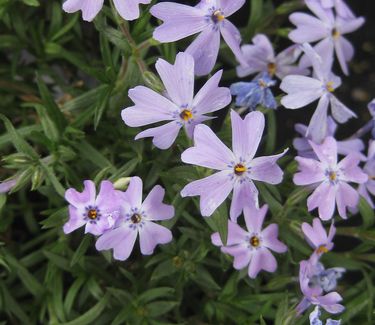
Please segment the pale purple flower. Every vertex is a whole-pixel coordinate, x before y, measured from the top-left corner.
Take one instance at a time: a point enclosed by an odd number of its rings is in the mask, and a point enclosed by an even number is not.
[[[368,179],[367,182],[359,185],[358,191],[361,196],[364,197],[371,207],[374,209],[375,205],[370,195],[375,196],[375,140],[370,140],[369,144],[367,160],[363,168],[363,171],[368,175]]]
[[[11,179],[6,181],[0,182],[0,194],[2,193],[6,193],[10,191],[16,184],[18,179]]]
[[[312,185],[316,187],[314,191],[307,200],[308,212],[318,207],[319,217],[323,220],[327,220],[331,219],[334,213],[336,203],[340,217],[347,219],[346,210],[347,207],[354,208],[358,205],[359,199],[359,195],[357,191],[351,187],[348,183],[352,182],[361,184],[366,182],[368,177],[358,165],[360,161],[360,156],[352,152],[339,162],[337,162],[337,143],[335,139],[328,136],[320,146],[310,141],[312,147],[319,160],[300,157],[295,158],[299,165],[299,172],[295,174],[293,180],[296,185]]]
[[[375,99],[373,99],[368,105],[368,109],[372,117],[372,136],[374,140],[375,138]]]
[[[233,189],[233,194],[230,212],[230,217],[234,222],[242,211],[245,205],[252,203],[258,206],[258,191],[253,181],[259,181],[274,184],[282,182],[283,173],[276,161],[285,154],[286,150],[280,154],[272,156],[254,157],[260,143],[265,124],[264,115],[260,112],[251,112],[243,119],[232,109],[231,114],[233,152],[222,142],[208,126],[202,124],[197,126],[194,133],[194,146],[184,151],[181,157],[183,162],[217,170],[218,172],[200,180],[194,181],[184,187],[180,194],[184,197],[189,196],[200,196],[200,208],[202,216],[210,216],[216,209],[228,196]]]
[[[305,238],[309,244],[314,250],[314,253],[319,257],[324,253],[326,253],[332,249],[334,245],[332,240],[336,232],[336,229],[332,221],[328,234],[326,232],[319,218],[314,218],[312,226],[305,222],[302,225],[301,229],[304,234]]]
[[[100,190],[97,196],[94,182],[90,180],[86,180],[84,183],[84,190],[79,192],[72,188],[68,189],[65,193],[65,198],[69,203],[69,220],[64,224],[63,231],[67,234],[85,225],[85,233],[90,233],[94,235],[100,235],[113,227],[120,213],[119,208],[118,195],[111,182],[107,181],[102,181],[100,185]]]
[[[309,317],[310,325],[323,325],[323,323],[320,319],[320,317],[321,313],[318,305],[316,305],[316,306],[313,311],[313,312],[310,313]],[[328,320],[327,318],[325,325],[339,325],[341,324],[341,320],[333,320],[329,318]]]
[[[346,308],[338,303],[342,301],[342,297],[336,292],[330,292],[324,295],[324,291],[322,287],[318,284],[311,281],[316,274],[316,266],[310,261],[300,261],[300,267],[299,278],[301,290],[304,296],[303,298],[296,308],[298,315],[302,313],[311,305],[316,305],[321,307],[331,314],[335,314],[341,312]]]
[[[346,19],[352,19],[356,18],[354,14],[345,2],[344,0],[320,0],[321,4],[324,9],[329,9],[334,8],[336,12],[336,14]]]
[[[331,112],[334,119],[339,123],[344,123],[352,117],[356,117],[356,114],[339,101],[333,94],[336,88],[341,85],[341,79],[331,72],[331,62],[327,61],[323,62],[322,58],[313,50],[309,44],[305,43],[303,46],[304,51],[311,59],[313,63],[314,77],[310,77],[298,75],[288,75],[282,81],[280,88],[288,94],[281,99],[281,104],[285,107],[291,109],[297,109],[305,106],[319,99],[318,105],[312,117],[308,127],[306,135],[311,137],[313,141],[319,143],[323,140],[327,133],[328,117],[328,109],[331,105]]]
[[[287,251],[287,246],[278,240],[278,224],[270,224],[262,231],[262,227],[269,206],[265,205],[260,209],[248,206],[244,207],[244,217],[247,230],[245,230],[232,221],[228,221],[228,238],[225,246],[221,241],[219,233],[214,233],[211,238],[213,244],[221,247],[221,251],[234,257],[233,265],[235,269],[239,270],[248,267],[248,274],[250,278],[255,278],[261,270],[271,272],[275,272],[277,268],[277,262],[271,251],[279,253],[283,253]]]
[[[220,45],[220,34],[240,62],[242,62],[242,56],[240,48],[241,36],[238,30],[227,18],[241,8],[244,4],[246,0],[202,0],[196,7],[171,2],[159,3],[153,6],[150,11],[152,15],[164,21],[164,23],[155,29],[153,37],[160,42],[174,42],[194,34],[199,33],[198,37],[194,40],[185,51],[194,57],[195,63],[195,73],[198,75],[206,75],[212,70],[216,62]]]
[[[63,4],[63,10],[68,13],[73,13],[80,10],[82,11],[83,20],[88,21],[92,21],[103,7],[104,0],[66,0]],[[113,0],[116,9],[121,17],[126,20],[133,20],[138,18],[140,14],[139,8],[139,4],[149,4],[152,0]]]
[[[309,43],[320,41],[314,47],[320,56],[329,58],[333,56],[334,50],[343,71],[348,76],[348,71],[347,62],[353,58],[354,54],[354,49],[351,44],[343,35],[353,32],[362,26],[365,21],[363,17],[356,18],[344,17],[339,15],[335,15],[331,9],[325,9],[317,0],[305,0],[306,5],[316,16],[298,12],[290,15],[289,19],[297,28],[289,33],[289,37],[293,42],[302,44],[306,42]],[[303,56],[300,62],[300,67],[306,67],[311,65],[308,56]]]
[[[298,156],[316,159],[317,157],[310,145],[309,140],[312,140],[310,136],[306,136],[307,131],[308,127],[302,124],[295,124],[295,130],[302,136],[293,140],[293,144],[294,148],[298,151]],[[359,139],[346,139],[348,140],[337,141],[337,147],[339,155],[347,155],[350,153],[355,152],[361,155],[361,159],[364,160],[366,159],[365,155],[361,152],[365,147],[363,141]],[[328,116],[327,122],[326,133],[325,137],[330,136],[334,137],[335,133],[336,133],[337,125],[332,118],[333,117]]]
[[[126,260],[130,255],[134,247],[135,242],[139,234],[141,254],[145,255],[151,255],[158,244],[164,244],[169,243],[172,239],[172,234],[169,229],[154,222],[171,219],[174,215],[174,207],[163,203],[165,191],[161,186],[157,185],[153,188],[142,203],[142,195],[143,187],[142,180],[138,177],[132,177],[129,184],[127,191],[120,194],[121,200],[121,217],[117,222],[114,228],[104,233],[96,242],[96,248],[98,251],[113,249],[113,257],[118,260]]]
[[[157,127],[151,128],[139,133],[135,138],[135,140],[146,137],[153,137],[153,142],[155,146],[161,149],[167,149],[173,144],[181,128],[184,127],[189,137],[192,137],[195,126],[205,121],[214,118],[204,115],[221,109],[226,106],[231,102],[231,96],[229,88],[218,86],[222,74],[222,70],[215,73],[205,84],[194,97],[194,61],[191,55],[184,53],[179,53],[176,57],[175,65],[170,64],[162,59],[157,59],[156,68],[164,84],[166,91],[164,96],[144,86],[138,86],[129,90],[129,96],[136,105],[122,110],[122,118],[127,125],[133,127],[137,127],[164,121],[168,121],[168,123]]]
[[[267,36],[262,34],[257,34],[252,40],[253,44],[247,44],[242,46],[241,49],[246,64],[242,64],[237,67],[237,75],[240,77],[244,77],[252,74],[259,73],[261,74],[266,73],[272,78],[275,74],[279,79],[283,79],[286,75],[293,74],[300,74],[305,75],[309,73],[309,70],[305,68],[303,69],[297,66],[296,62],[302,51],[298,45],[293,45],[276,55],[275,55],[273,47]]]

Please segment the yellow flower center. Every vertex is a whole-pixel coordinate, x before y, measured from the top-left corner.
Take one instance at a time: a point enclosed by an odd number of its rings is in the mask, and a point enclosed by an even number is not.
[[[87,214],[87,217],[92,220],[95,220],[96,219],[98,215],[97,210],[93,209],[90,209]]]
[[[340,33],[335,27],[332,31],[332,37],[335,39],[339,38],[341,34]]]
[[[333,88],[334,83],[331,81],[329,82],[327,82],[326,87],[326,89],[330,92],[334,92],[334,86]]]
[[[267,86],[267,84],[261,79],[259,79],[258,82],[259,86],[263,88],[266,88]]]
[[[216,23],[223,21],[225,18],[225,17],[222,12],[221,10],[216,10],[212,15],[212,20]]]
[[[260,241],[258,237],[254,236],[253,235],[250,239],[250,244],[254,247],[258,247],[260,245]]]
[[[336,181],[337,177],[337,173],[333,171],[329,172],[329,177],[330,181]]]
[[[135,214],[131,217],[131,221],[135,224],[140,223],[142,219],[141,215],[137,214]]]
[[[184,109],[180,114],[180,118],[184,120],[184,121],[188,121],[193,118],[193,115],[191,111],[187,109]]]
[[[318,254],[327,253],[329,250],[325,247],[327,246],[322,245],[318,247],[316,251]]]
[[[234,167],[234,171],[236,175],[241,175],[245,172],[246,172],[247,169],[246,166],[242,165],[243,164],[238,164]]]
[[[276,68],[277,68],[276,64],[271,62],[272,63],[269,63],[267,67],[268,71],[268,73],[271,77],[275,75],[274,74],[276,73]]]

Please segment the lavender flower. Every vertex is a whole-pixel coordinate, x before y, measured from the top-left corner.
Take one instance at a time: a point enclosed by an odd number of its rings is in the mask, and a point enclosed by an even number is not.
[[[336,12],[336,14],[340,16],[345,19],[353,19],[356,17],[355,16],[351,10],[347,5],[344,0],[320,0],[321,4],[324,9],[329,9],[334,8]]]
[[[17,183],[17,179],[12,179],[2,182],[0,182],[0,194],[9,192],[16,184]]]
[[[358,183],[365,183],[369,177],[358,166],[360,159],[360,155],[353,153],[348,155],[338,163],[337,160],[337,143],[335,139],[328,136],[320,146],[310,141],[310,144],[318,157],[319,161],[312,159],[300,157],[296,157],[299,167],[299,172],[295,174],[293,180],[296,185],[308,185],[312,184],[317,187],[307,201],[308,211],[318,208],[319,216],[322,220],[327,220],[331,219],[334,213],[336,203],[339,215],[343,218],[347,218],[346,211],[346,207],[356,207],[359,200],[359,194],[347,183],[351,182]]]
[[[293,140],[293,144],[294,148],[298,151],[298,156],[308,158],[317,159],[317,157],[309,143],[309,140],[312,140],[311,137],[306,137],[307,130],[307,126],[300,124],[295,124],[295,130],[302,136]],[[365,160],[367,158],[360,152],[364,150],[364,145],[362,140],[358,139],[346,139],[348,140],[337,141],[337,149],[339,155],[347,155],[350,153],[355,152],[361,155],[361,160]],[[337,125],[332,118],[328,115],[326,131],[327,133],[324,137],[330,136],[334,137],[335,133],[336,133]]]
[[[319,102],[310,122],[306,135],[311,137],[314,142],[319,143],[323,140],[327,133],[327,128],[328,108],[330,104],[333,118],[340,123],[345,123],[350,117],[356,117],[355,113],[348,108],[333,95],[334,90],[341,85],[341,79],[331,72],[332,61],[323,62],[322,58],[313,50],[309,44],[305,43],[303,46],[305,53],[310,57],[313,64],[314,74],[315,78],[297,75],[288,75],[282,81],[280,88],[288,94],[281,99],[281,104],[287,108],[291,109],[295,109],[303,107],[313,102],[319,98]]]
[[[275,81],[270,78],[267,74],[265,74],[257,78],[250,82],[239,82],[232,84],[230,88],[232,95],[236,96],[236,106],[245,107],[251,110],[256,110],[257,106],[261,105],[267,108],[273,109],[277,109],[277,104],[275,99],[270,88],[275,85]]]
[[[189,137],[192,137],[195,126],[211,118],[203,114],[216,111],[228,105],[231,101],[230,89],[223,87],[219,87],[218,84],[222,75],[222,69],[212,76],[194,97],[194,61],[191,55],[184,53],[179,53],[176,58],[174,66],[159,58],[156,64],[156,68],[166,88],[166,94],[163,96],[150,89],[143,86],[138,86],[129,90],[129,96],[136,105],[127,108],[122,111],[122,118],[127,125],[133,127],[137,127],[163,121],[168,121],[168,123],[157,127],[151,128],[139,133],[135,138],[135,140],[146,137],[153,137],[153,142],[155,146],[161,149],[167,149],[173,144],[181,128],[184,127]]]
[[[225,41],[240,62],[242,62],[242,56],[240,48],[241,36],[238,30],[227,18],[241,8],[244,4],[245,0],[203,0],[195,7],[171,2],[163,3],[159,3],[153,6],[150,11],[152,15],[164,21],[162,25],[156,28],[153,35],[155,39],[163,43],[168,42],[174,42],[196,33],[200,33],[190,46],[185,51],[192,55],[195,61],[195,73],[198,75],[207,75],[213,68],[217,59],[220,45],[220,33]]]
[[[139,234],[141,254],[145,255],[149,255],[153,253],[156,245],[169,243],[172,239],[172,234],[170,230],[154,222],[158,221],[171,219],[174,215],[174,207],[163,203],[165,191],[162,187],[158,185],[154,187],[142,203],[142,188],[143,190],[142,180],[138,177],[132,177],[129,184],[127,191],[120,194],[121,200],[121,217],[116,224],[114,228],[104,233],[96,242],[96,247],[98,251],[113,249],[113,255],[115,259],[124,261],[130,256],[136,240]]]
[[[342,301],[342,297],[336,292],[331,292],[324,295],[324,291],[322,287],[318,284],[311,281],[311,280],[316,273],[316,266],[310,261],[300,261],[300,270],[299,275],[300,287],[304,297],[301,301],[296,308],[298,314],[303,313],[311,304],[322,307],[324,309],[329,313],[334,314],[342,312],[345,308],[338,302]]]
[[[371,207],[374,209],[375,205],[371,197],[371,195],[375,196],[375,140],[370,140],[369,144],[367,160],[363,168],[363,171],[368,175],[368,179],[367,182],[359,185],[358,191],[361,196],[364,197]]]
[[[221,251],[234,257],[233,267],[238,270],[248,267],[248,274],[250,278],[255,278],[261,270],[271,272],[275,272],[277,267],[277,261],[270,251],[271,250],[279,253],[283,253],[287,251],[287,246],[277,239],[278,235],[278,224],[270,224],[262,231],[262,226],[269,206],[265,205],[260,210],[254,207],[246,206],[244,209],[244,215],[247,231],[243,229],[237,224],[228,220],[228,239],[225,246],[222,242],[219,233],[214,233],[211,238],[213,244],[221,247]]]
[[[82,11],[83,20],[88,21],[92,21],[96,16],[102,8],[104,0],[66,0],[63,4],[63,10],[68,13],[73,13],[80,10]],[[149,4],[152,0],[113,0],[116,9],[122,18],[126,20],[133,20],[138,18],[140,14],[139,8],[139,4]]]
[[[242,211],[245,205],[252,202],[258,207],[258,191],[253,182],[253,180],[276,184],[282,182],[283,172],[277,164],[277,160],[285,154],[286,150],[282,153],[277,155],[254,158],[261,139],[265,124],[264,115],[259,112],[251,112],[243,119],[232,109],[231,114],[233,152],[222,142],[218,138],[210,128],[202,124],[197,126],[194,133],[194,142],[195,146],[183,151],[181,158],[183,162],[217,170],[220,171],[200,180],[195,181],[185,186],[181,192],[182,197],[200,195],[200,208],[202,216],[210,216],[221,203],[225,200],[233,189],[233,194],[230,214],[231,220],[235,221]]]
[[[318,305],[314,308],[313,312],[310,313],[309,317],[310,325],[323,325],[323,322],[319,319],[321,314],[320,310]],[[325,325],[339,325],[341,324],[341,320],[337,320],[327,319]]]
[[[99,194],[96,196],[95,184],[90,180],[86,180],[84,183],[84,189],[81,193],[72,188],[68,189],[65,193],[65,198],[69,203],[69,221],[64,225],[63,230],[67,234],[85,225],[85,233],[90,233],[94,235],[100,235],[109,229],[113,227],[119,215],[119,204],[117,196],[117,192],[114,188],[112,183],[108,181],[103,181],[101,182]]]
[[[341,67],[345,75],[349,75],[347,64],[354,56],[354,49],[351,44],[343,35],[353,32],[362,26],[365,20],[362,16],[358,18],[335,15],[332,10],[323,8],[319,2],[315,0],[305,0],[306,5],[316,16],[316,17],[303,13],[294,13],[290,15],[289,19],[297,28],[289,33],[289,37],[293,42],[302,44],[306,42],[309,43],[319,41],[314,47],[321,57],[333,57],[333,50],[335,52]],[[301,60],[300,67],[306,67],[310,65],[309,58],[305,56]]]
[[[267,73],[272,78],[275,74],[279,79],[283,79],[286,75],[293,74],[299,74],[306,75],[310,71],[307,69],[302,69],[295,64],[302,51],[299,46],[295,45],[289,47],[275,56],[273,47],[266,35],[258,34],[252,39],[253,45],[242,45],[241,50],[246,64],[242,64],[237,67],[237,75],[240,77],[244,77],[253,74],[258,73],[262,74]]]
[[[375,99],[374,99],[368,104],[368,108],[370,113],[372,117],[372,125],[373,123],[372,132],[372,136],[375,140]]]

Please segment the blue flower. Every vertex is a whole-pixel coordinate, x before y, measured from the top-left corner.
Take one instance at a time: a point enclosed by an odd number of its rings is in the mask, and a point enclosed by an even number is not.
[[[314,310],[309,314],[310,325],[323,325],[323,323],[319,318],[321,314],[319,307],[320,306],[316,306]],[[341,320],[337,320],[327,319],[326,324],[327,325],[339,325],[341,324]]]
[[[276,82],[270,78],[268,74],[264,74],[261,76],[256,78],[250,82],[240,82],[232,84],[230,88],[232,95],[236,96],[236,106],[245,107],[251,110],[255,110],[258,105],[261,105],[267,108],[276,109],[277,105],[276,101],[270,89],[270,87],[274,86]]]
[[[337,280],[341,278],[343,273],[344,273],[346,269],[337,267],[338,268],[333,268],[325,269],[323,265],[319,262],[317,265],[317,274],[316,274],[312,277],[311,282],[313,285],[321,287],[325,292],[329,292],[335,289],[337,285]]]

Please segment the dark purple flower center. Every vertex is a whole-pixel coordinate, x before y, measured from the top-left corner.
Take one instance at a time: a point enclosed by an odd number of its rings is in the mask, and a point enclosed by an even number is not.
[[[268,73],[271,77],[275,75],[277,66],[276,65],[275,63],[271,62],[270,62],[267,67]]]
[[[95,209],[90,209],[89,211],[88,209],[87,216],[89,219],[93,220],[97,219],[98,215],[98,211]]]
[[[260,239],[256,236],[252,236],[249,241],[251,245],[251,246],[256,247],[258,247],[260,244]]]
[[[141,215],[136,213],[137,214],[133,214],[131,218],[131,221],[135,224],[137,224],[141,222],[142,218],[142,216]]]
[[[238,164],[234,167],[234,173],[239,176],[243,174],[247,169],[245,165],[244,167],[244,165],[240,163]]]
[[[180,113],[180,118],[186,122],[193,118],[193,114],[192,114],[191,110],[185,109]]]
[[[224,20],[225,18],[225,16],[224,16],[222,11],[220,10],[215,10],[212,15],[211,17],[212,21],[216,24]]]

